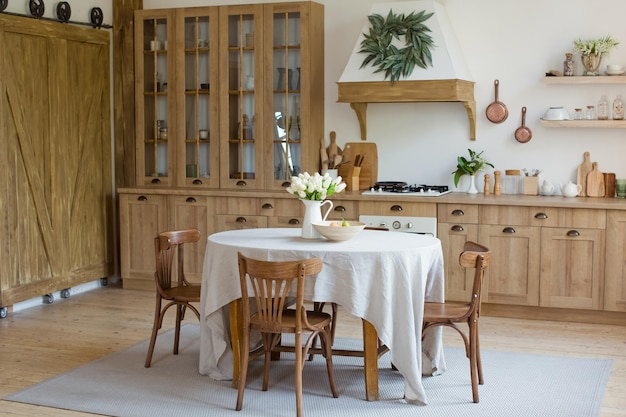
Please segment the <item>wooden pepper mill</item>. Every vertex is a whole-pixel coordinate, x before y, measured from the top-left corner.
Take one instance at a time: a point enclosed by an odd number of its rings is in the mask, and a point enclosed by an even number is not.
[[[490,193],[490,176],[489,174],[485,174],[484,177],[484,195],[489,195]]]
[[[494,171],[494,195],[498,195],[497,196],[501,195],[501,185],[500,180],[501,172],[499,171]]]

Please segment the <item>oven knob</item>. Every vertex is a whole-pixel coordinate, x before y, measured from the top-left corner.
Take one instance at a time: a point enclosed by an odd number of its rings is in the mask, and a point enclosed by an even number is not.
[[[394,221],[392,225],[393,228],[396,229],[396,230],[401,228],[401,224],[400,221]]]
[[[406,226],[408,228],[406,229],[411,229],[413,228],[413,224],[410,222],[408,222]]]
[[[385,227],[387,226],[386,222],[382,221],[381,220],[380,227]]]

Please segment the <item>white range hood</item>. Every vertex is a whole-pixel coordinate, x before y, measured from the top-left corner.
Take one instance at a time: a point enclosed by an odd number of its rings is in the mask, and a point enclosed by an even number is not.
[[[384,72],[375,73],[375,68],[370,65],[360,68],[366,54],[359,53],[364,37],[363,33],[369,32],[370,22],[366,21],[346,66],[338,82],[338,102],[349,102],[357,114],[361,129],[361,139],[366,140],[366,121],[367,103],[436,102],[462,102],[466,110],[470,126],[470,139],[475,140],[475,114],[474,83],[466,64],[444,7],[435,0],[419,0],[373,4],[369,15],[376,14],[386,17],[390,10],[395,14],[417,12],[423,11],[434,14],[423,23],[429,27],[435,47],[431,51],[433,64],[424,69],[418,67],[408,76],[392,84],[384,78]]]

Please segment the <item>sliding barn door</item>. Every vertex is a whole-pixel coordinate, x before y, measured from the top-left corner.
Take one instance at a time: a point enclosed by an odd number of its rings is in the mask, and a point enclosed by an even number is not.
[[[109,96],[109,33],[105,31],[20,17],[0,15],[0,144],[0,268],[0,307],[92,280],[108,276],[113,272],[111,147]]]

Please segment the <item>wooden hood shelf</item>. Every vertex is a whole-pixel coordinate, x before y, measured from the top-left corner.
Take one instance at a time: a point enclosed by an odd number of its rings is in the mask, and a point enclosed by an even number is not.
[[[470,140],[475,140],[476,103],[474,97],[474,82],[457,79],[447,79],[445,80],[412,80],[398,81],[392,85],[389,81],[363,82],[338,82],[338,102],[349,103],[356,113],[359,122],[362,141],[367,139],[366,125],[367,103],[434,102],[462,102],[466,110],[469,122],[470,132]]]

